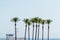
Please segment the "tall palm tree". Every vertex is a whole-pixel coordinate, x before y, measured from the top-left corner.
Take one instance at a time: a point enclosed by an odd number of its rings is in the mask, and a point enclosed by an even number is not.
[[[34,23],[35,21],[33,17],[31,20],[31,21],[33,25],[32,37],[32,40],[34,40]]]
[[[16,32],[17,28],[16,30],[16,24],[19,20],[19,18],[18,17],[14,17],[11,21],[13,21],[15,24],[15,40],[17,40],[17,30]]]
[[[25,19],[23,20],[25,24],[25,29],[24,40],[26,40],[26,38],[27,26],[28,19]]]
[[[48,39],[46,40],[49,40],[49,24],[53,21],[49,19],[47,20],[46,21],[47,25],[48,23]]]
[[[45,20],[43,20],[41,21],[42,25],[42,40],[44,39],[44,28]]]
[[[36,17],[34,19],[36,24],[36,28],[35,35],[35,40],[36,40],[37,36],[37,27],[38,19],[40,18]]]
[[[28,40],[30,40],[30,27],[29,27],[31,24],[29,20],[28,25]]]
[[[28,26],[28,40],[30,40],[30,27],[29,29],[30,24],[31,24],[29,19],[24,19],[25,25],[26,23],[25,28],[25,33],[24,40],[26,40],[26,36],[27,28]]]
[[[40,24],[42,20],[40,17],[38,20],[38,39],[36,40],[39,40],[39,36]]]

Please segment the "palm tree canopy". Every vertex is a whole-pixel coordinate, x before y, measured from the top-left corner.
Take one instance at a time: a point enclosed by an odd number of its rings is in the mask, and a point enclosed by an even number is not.
[[[35,21],[35,19],[33,18],[30,20],[33,24]]]
[[[23,20],[25,24],[30,25],[31,25],[31,23],[29,19],[25,19]]]
[[[45,23],[49,24],[53,21],[49,19],[45,21],[47,22]]]
[[[18,17],[14,17],[11,21],[15,22],[20,21]]]
[[[38,23],[39,17],[35,17],[34,20],[35,23]]]
[[[43,18],[36,17],[34,18],[33,18],[30,20],[33,24],[34,22],[37,23],[41,23],[42,19]]]
[[[38,23],[41,23],[42,19],[40,17],[38,20]]]
[[[42,24],[46,24],[44,23],[47,21],[43,20],[41,22]]]
[[[31,25],[31,22],[29,20],[28,25]]]

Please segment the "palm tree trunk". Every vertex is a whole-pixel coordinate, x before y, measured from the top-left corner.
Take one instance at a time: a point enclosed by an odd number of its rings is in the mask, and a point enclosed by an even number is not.
[[[49,23],[48,25],[48,40],[49,40]]]
[[[36,27],[35,36],[35,40],[36,40],[37,34],[37,24],[36,22]]]
[[[17,36],[16,27],[16,21],[15,23],[15,40],[17,40]]]
[[[38,40],[39,40],[39,33],[40,25],[38,25]]]
[[[30,29],[28,25],[28,40],[30,40]]]
[[[32,40],[34,40],[34,24],[33,22],[33,27],[32,36]]]
[[[24,40],[26,40],[26,37],[27,25],[25,25],[25,33]]]
[[[42,25],[42,40],[44,39],[44,25]]]

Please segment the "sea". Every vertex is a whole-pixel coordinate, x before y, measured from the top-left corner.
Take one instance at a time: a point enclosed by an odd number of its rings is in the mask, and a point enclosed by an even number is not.
[[[0,38],[0,40],[7,40],[4,38]],[[60,39],[48,39],[50,40],[60,40]],[[22,38],[18,38],[20,39],[16,39],[19,40],[25,40]],[[47,39],[43,39],[46,40],[47,40]],[[32,40],[31,38],[30,40]],[[41,38],[40,40],[42,40]],[[10,38],[10,40],[11,40],[11,39]],[[27,40],[28,40],[28,39],[27,38]]]

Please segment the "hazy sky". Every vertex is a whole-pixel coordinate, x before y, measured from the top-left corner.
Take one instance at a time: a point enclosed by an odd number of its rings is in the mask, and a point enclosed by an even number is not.
[[[50,19],[54,21],[50,24],[50,38],[60,38],[60,18],[59,20],[60,14],[60,0],[0,0],[0,37],[3,37],[4,38],[6,33],[7,34],[13,33],[14,35],[14,23],[10,21],[13,17],[18,17],[22,20],[21,21],[17,23],[17,33],[18,37],[24,37],[24,27],[25,29],[24,24],[22,21],[24,18],[29,18],[36,17],[40,17],[44,19]],[[45,25],[45,29],[44,30],[45,32],[44,35],[45,33],[44,37],[47,38],[47,25]],[[41,39],[41,34],[42,34],[40,29],[40,37]],[[33,35],[31,33],[32,33],[32,29],[31,28],[31,32],[30,34]],[[32,27],[32,26],[31,25],[31,27]]]

